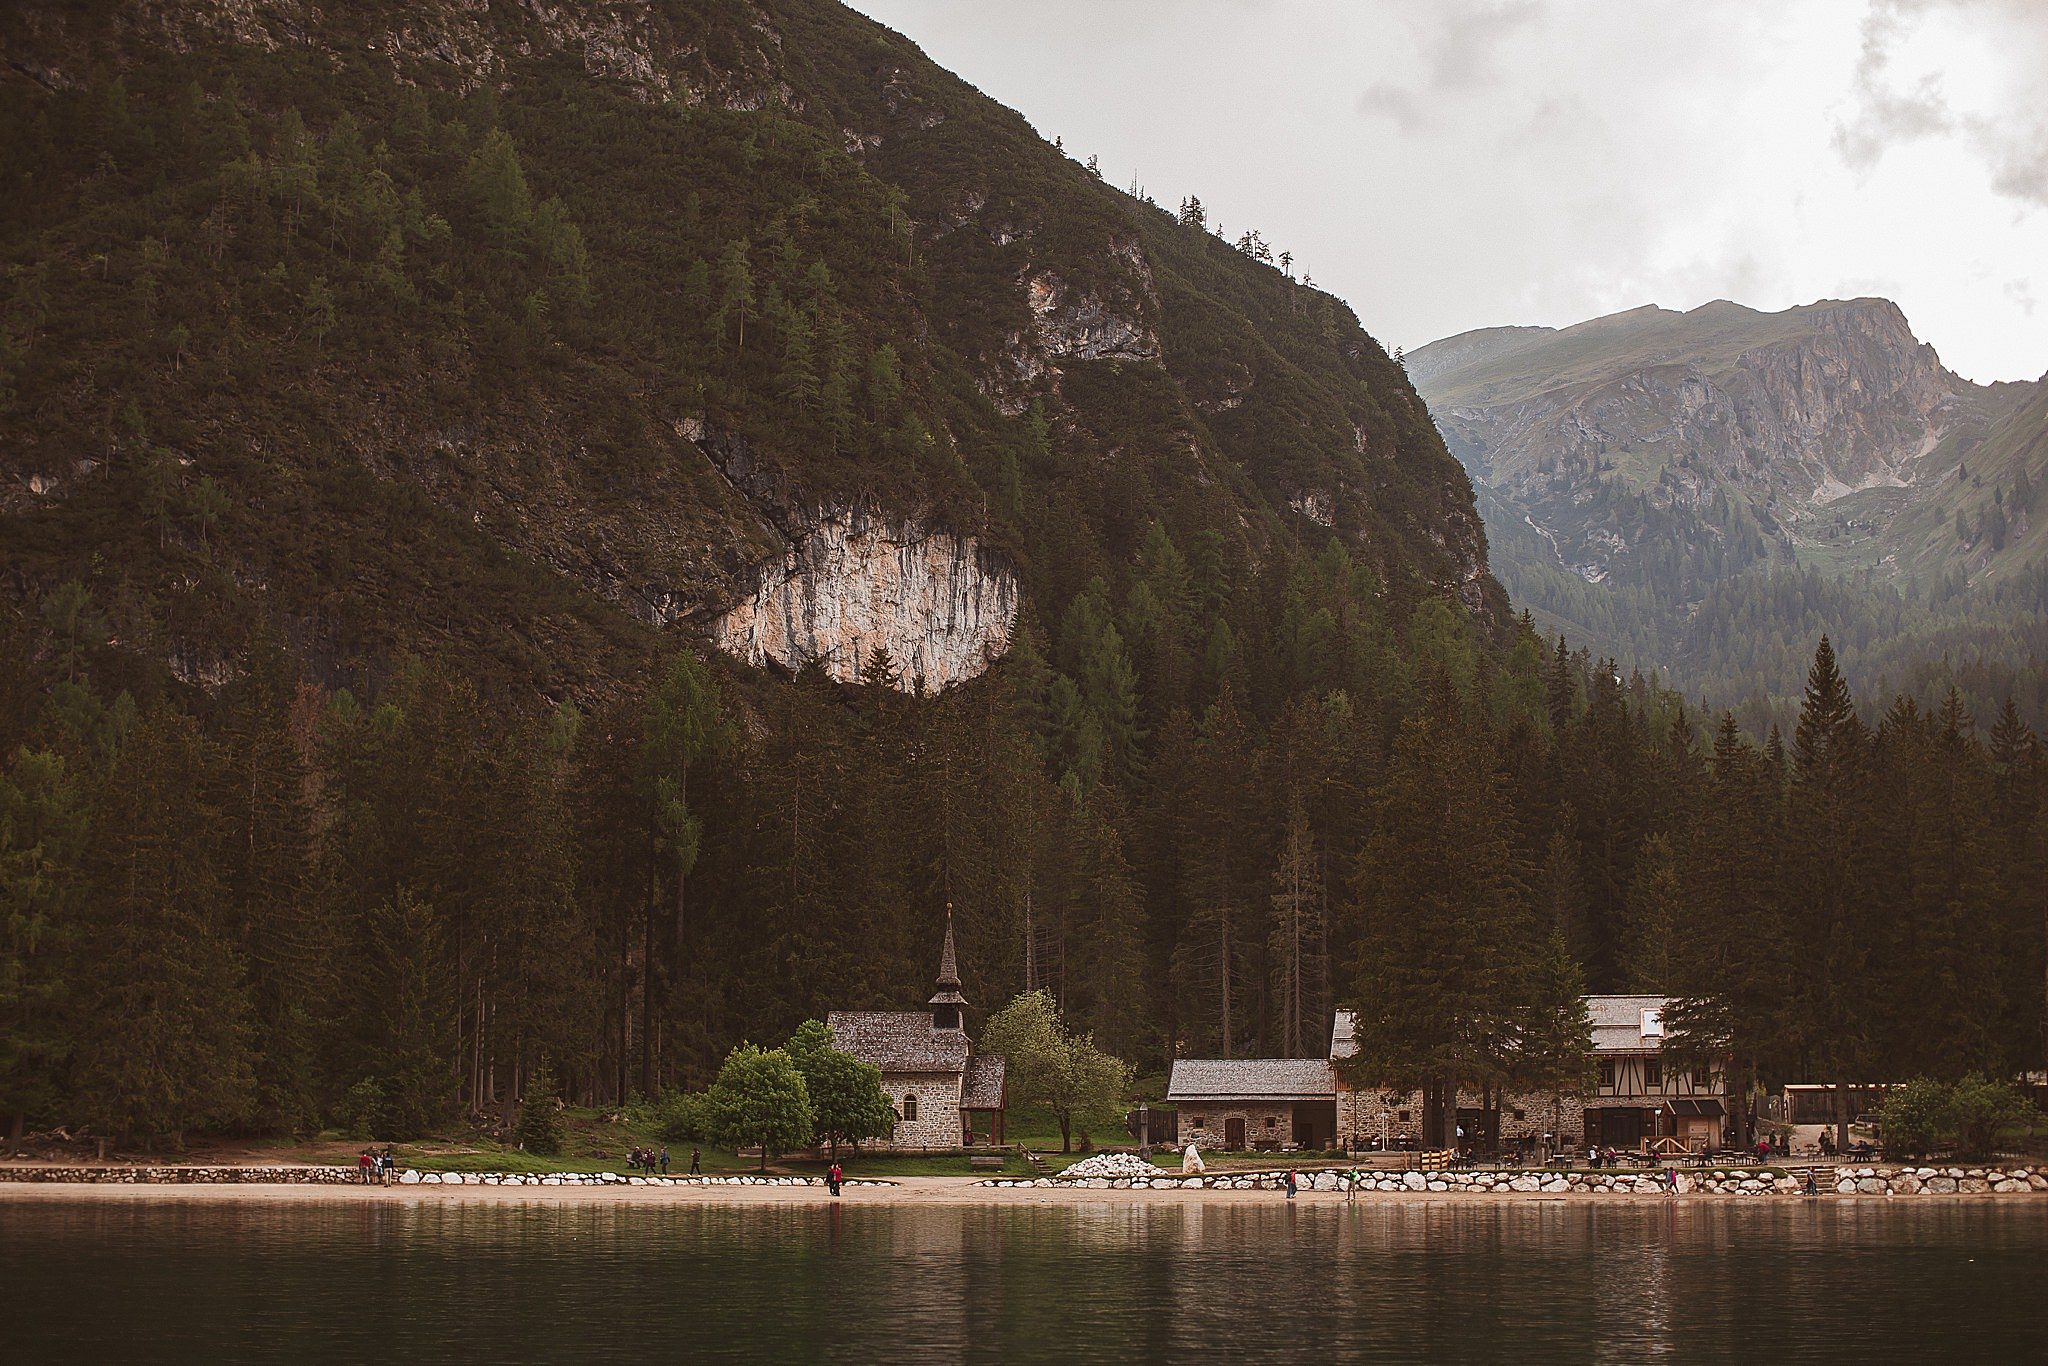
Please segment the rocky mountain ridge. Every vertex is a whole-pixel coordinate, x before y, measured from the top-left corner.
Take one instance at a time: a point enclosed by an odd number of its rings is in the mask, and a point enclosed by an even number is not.
[[[6,248],[60,324],[17,339],[0,511],[18,530],[11,578],[24,601],[73,576],[119,607],[117,629],[193,678],[218,679],[260,621],[339,681],[401,650],[444,649],[513,665],[518,689],[557,698],[599,687],[676,632],[792,668],[816,658],[837,674],[881,650],[932,682],[969,677],[1003,648],[1021,609],[1053,621],[1093,577],[1119,580],[1148,521],[1182,542],[1208,535],[1243,593],[1292,554],[1298,528],[1346,543],[1398,596],[1453,595],[1496,632],[1508,621],[1469,488],[1405,377],[1340,302],[1109,186],[897,35],[824,0],[427,3],[392,9],[271,0],[139,0],[92,9],[29,3],[0,14],[6,118],[38,136],[15,140],[8,173],[36,190],[14,205]],[[180,515],[95,562],[89,526],[151,497],[133,481],[171,458],[178,503],[204,484],[219,513]],[[891,583],[925,606],[907,618],[872,608]],[[96,381],[116,359],[132,382],[110,397]],[[77,451],[107,453],[86,478]]]
[[[1555,542],[1560,560],[1591,583],[1623,570],[1652,526],[1628,515],[1635,500],[1685,529],[1674,534],[1702,540],[1727,537],[1729,516],[1713,511],[1719,499],[1749,512],[1760,544],[1731,569],[1774,556],[1791,562],[1802,530],[1817,510],[1861,489],[1931,485],[1946,471],[1928,460],[1947,433],[1980,411],[1987,392],[1944,369],[1932,348],[1914,338],[1902,312],[1887,300],[1823,301],[1770,316],[1720,301],[1683,314],[1645,308],[1561,330],[1500,329],[1453,338],[1417,350],[1409,365],[1452,449],[1481,484]]]
[[[1722,301],[1682,313],[1647,306],[1562,329],[1507,326],[1470,332],[1417,349],[1407,364],[1452,450],[1472,474],[1499,573],[1546,627],[1728,703],[1752,694],[1782,698],[1797,675],[1800,642],[1829,632],[1865,687],[1898,687],[1902,670],[1929,686],[1967,676],[1984,706],[2015,690],[2040,703],[2029,678],[2048,643],[2048,520],[2039,491],[2048,480],[2048,381],[1980,386],[1949,372],[1889,300],[1857,298],[1765,313]]]

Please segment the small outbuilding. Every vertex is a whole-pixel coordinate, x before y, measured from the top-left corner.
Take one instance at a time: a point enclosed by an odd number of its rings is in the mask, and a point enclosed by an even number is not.
[[[1335,1083],[1331,1067],[1325,1059],[1184,1059],[1174,1062],[1166,1098],[1179,1108],[1179,1142],[1233,1150],[1325,1149],[1335,1146],[1336,1118]]]

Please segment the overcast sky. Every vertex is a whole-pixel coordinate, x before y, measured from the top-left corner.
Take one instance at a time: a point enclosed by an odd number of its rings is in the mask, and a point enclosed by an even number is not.
[[[1979,381],[2040,377],[2048,356],[2048,0],[1079,0],[851,0],[1082,157],[1098,155],[1105,176],[1171,206],[1193,192],[1232,238],[1253,227],[1351,305],[1384,344],[1411,347],[1470,328],[1507,323],[1565,324],[1649,302],[1680,309],[1723,297],[1764,309],[1869,293],[1894,298],[1952,369]]]

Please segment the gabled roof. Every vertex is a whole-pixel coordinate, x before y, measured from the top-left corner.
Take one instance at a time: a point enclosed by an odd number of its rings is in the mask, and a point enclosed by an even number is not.
[[[964,1031],[934,1028],[930,1012],[870,1011],[833,1011],[826,1020],[834,1048],[880,1068],[884,1073],[963,1073],[971,1048]]]
[[[1353,1010],[1341,1009],[1335,1012],[1329,1056],[1333,1062],[1356,1056],[1358,1050],[1355,1035],[1356,1016]]]
[[[995,1055],[975,1055],[969,1059],[963,1085],[961,1108],[965,1110],[1001,1110],[1006,1106],[1006,1059]]]
[[[1585,999],[1596,1054],[1657,1052],[1663,1043],[1662,1035],[1644,1035],[1643,1030],[1643,1011],[1662,1013],[1670,999],[1663,995],[1640,994],[1636,995],[1589,995]]]
[[[1335,1077],[1328,1061],[1321,1059],[1185,1059],[1174,1062],[1166,1099],[1174,1101],[1220,1100],[1325,1100],[1335,1098]]]

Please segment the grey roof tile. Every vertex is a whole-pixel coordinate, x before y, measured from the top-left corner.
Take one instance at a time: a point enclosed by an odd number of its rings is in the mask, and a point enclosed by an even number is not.
[[[972,1110],[995,1110],[1004,1108],[1006,1101],[1006,1059],[995,1055],[975,1055],[969,1060],[963,1086],[962,1108]]]
[[[1329,1100],[1335,1096],[1335,1076],[1328,1062],[1322,1059],[1184,1059],[1174,1062],[1167,1095],[1168,1100]]]
[[[928,1011],[835,1011],[828,1014],[827,1025],[836,1048],[889,1073],[959,1073],[964,1070],[971,1049],[963,1031],[935,1029]]]

